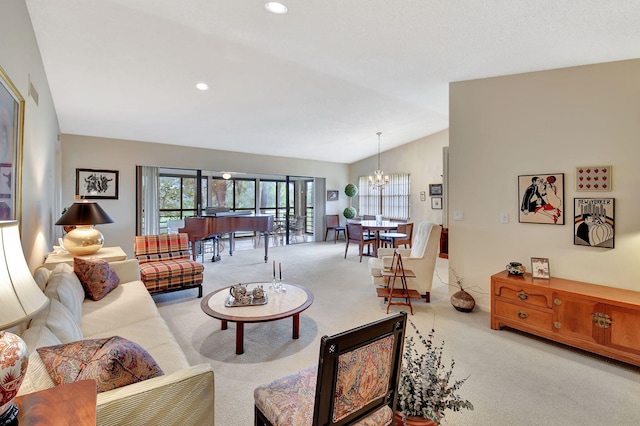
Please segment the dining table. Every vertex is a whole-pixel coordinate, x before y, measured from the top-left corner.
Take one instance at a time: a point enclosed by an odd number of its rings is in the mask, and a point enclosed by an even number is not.
[[[399,224],[400,223],[386,220],[381,221],[373,220],[363,220],[359,223],[361,223],[363,231],[369,231],[374,233],[376,241],[374,249],[374,256],[378,257],[377,256],[377,250],[380,245],[380,231],[397,231],[397,229]]]

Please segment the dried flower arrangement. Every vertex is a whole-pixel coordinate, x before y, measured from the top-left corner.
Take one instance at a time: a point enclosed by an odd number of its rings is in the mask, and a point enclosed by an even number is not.
[[[402,414],[403,424],[407,424],[407,417],[417,417],[431,420],[437,424],[441,422],[445,416],[445,410],[459,411],[463,409],[473,410],[473,404],[456,393],[468,378],[452,381],[453,370],[455,363],[452,358],[449,367],[443,359],[443,351],[444,341],[439,346],[434,343],[435,330],[433,328],[425,339],[413,322],[409,319],[409,322],[417,334],[417,338],[423,346],[423,350],[417,350],[413,335],[406,337],[401,374],[398,391],[397,411]]]

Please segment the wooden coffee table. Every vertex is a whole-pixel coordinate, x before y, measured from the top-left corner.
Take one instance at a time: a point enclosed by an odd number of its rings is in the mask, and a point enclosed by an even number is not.
[[[225,301],[229,293],[229,287],[222,288],[207,295],[201,300],[201,308],[205,314],[217,319],[221,320],[221,329],[226,331],[229,322],[236,322],[236,354],[244,353],[243,343],[244,337],[244,324],[273,321],[293,317],[293,339],[299,339],[299,315],[313,303],[314,297],[312,293],[304,287],[299,285],[285,282],[286,292],[277,293],[269,289],[271,282],[258,282],[256,283],[247,283],[250,291],[256,285],[262,285],[267,295],[268,303],[264,305],[252,306],[229,307],[225,306]]]

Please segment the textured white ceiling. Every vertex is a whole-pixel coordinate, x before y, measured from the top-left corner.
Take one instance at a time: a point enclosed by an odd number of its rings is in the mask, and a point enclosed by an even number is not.
[[[448,128],[448,82],[640,57],[640,1],[537,0],[281,0],[290,8],[287,15],[273,15],[264,9],[265,0],[26,0],[63,133],[155,142],[245,152],[350,163],[377,153],[377,131],[383,132],[381,142],[383,151]],[[208,82],[211,90],[202,92],[195,89],[196,82]]]

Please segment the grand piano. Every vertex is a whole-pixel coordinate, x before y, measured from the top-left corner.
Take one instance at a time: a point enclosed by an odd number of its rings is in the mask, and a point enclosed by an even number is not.
[[[257,232],[261,233],[264,237],[264,243],[265,251],[264,258],[265,264],[268,260],[269,235],[273,227],[273,216],[269,215],[255,215],[248,212],[232,212],[228,209],[218,208],[208,208],[206,216],[185,218],[185,226],[177,231],[183,233],[187,233],[191,242],[192,252],[192,256],[195,261],[196,255],[196,242],[210,239],[214,241],[214,253],[211,261],[220,260],[219,241],[223,234],[230,234],[229,241],[229,256],[233,255],[234,239],[234,233],[242,231]]]

